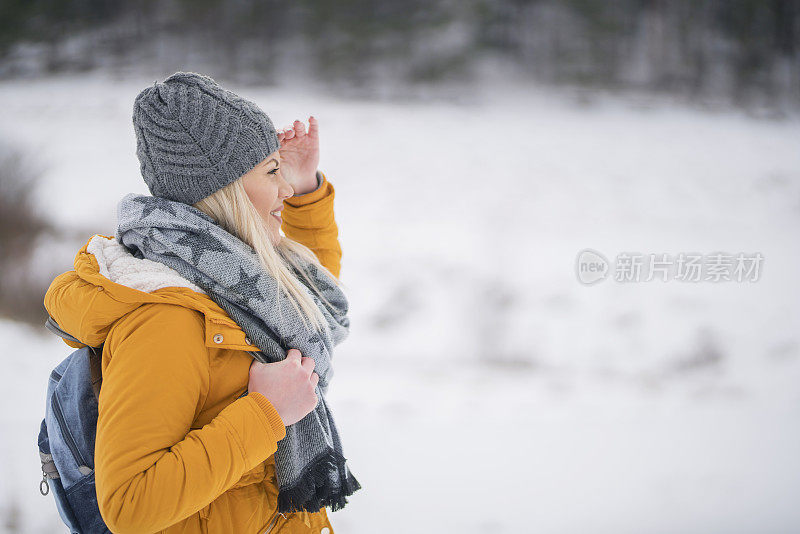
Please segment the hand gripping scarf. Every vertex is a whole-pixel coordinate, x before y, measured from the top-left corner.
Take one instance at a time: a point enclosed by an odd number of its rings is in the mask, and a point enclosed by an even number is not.
[[[315,409],[298,422],[287,427],[285,437],[278,443],[275,455],[275,468],[279,491],[278,512],[299,511],[318,512],[321,507],[328,506],[334,511],[344,507],[349,496],[361,487],[347,467],[338,432],[325,397],[333,373],[332,348],[346,338],[349,331],[348,302],[344,294],[327,273],[300,258],[296,258],[332,306],[325,304],[299,275],[298,278],[326,318],[327,325],[322,334],[307,329],[284,293],[278,294],[276,281],[261,265],[255,252],[251,247],[224,229],[210,216],[190,205],[157,197],[129,193],[119,203],[117,209],[118,222],[116,239],[136,256],[164,264],[204,290],[242,329],[260,351],[249,352],[254,358],[265,363],[277,362],[285,358],[289,348],[297,348],[304,356],[313,357],[319,380],[316,392],[319,400]]]

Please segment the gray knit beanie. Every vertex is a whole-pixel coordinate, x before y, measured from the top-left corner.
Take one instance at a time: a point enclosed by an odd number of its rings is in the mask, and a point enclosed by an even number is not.
[[[142,176],[152,195],[189,204],[193,204],[236,180],[280,147],[275,128],[269,117],[255,104],[221,87],[211,77],[191,72],[176,72],[163,81],[143,90],[134,100],[133,121]]]

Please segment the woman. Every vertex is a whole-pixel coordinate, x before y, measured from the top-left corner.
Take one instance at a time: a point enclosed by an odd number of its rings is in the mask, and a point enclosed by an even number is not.
[[[333,210],[334,188],[317,167],[319,156],[318,120],[310,116],[308,132],[300,120],[284,132],[276,132],[270,119],[258,106],[219,86],[211,77],[179,71],[136,96],[133,119],[142,174],[152,196],[128,194],[119,202],[116,237],[93,235],[75,257],[75,269],[56,277],[45,295],[45,307],[59,326],[87,345],[104,347],[94,465],[98,503],[103,520],[113,532],[316,532],[333,532],[324,507],[339,509],[360,486],[347,467],[338,433],[324,396],[331,376],[331,351],[348,333],[347,303],[338,281],[341,253]]]

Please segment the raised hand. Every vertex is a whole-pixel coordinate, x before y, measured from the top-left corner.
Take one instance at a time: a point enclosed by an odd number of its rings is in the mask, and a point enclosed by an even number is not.
[[[319,164],[319,126],[316,118],[310,115],[308,131],[303,121],[295,120],[293,125],[278,131],[278,138],[281,145],[279,151],[281,158],[281,171],[283,176],[292,186],[297,194],[304,194],[314,190],[317,186],[316,172]]]

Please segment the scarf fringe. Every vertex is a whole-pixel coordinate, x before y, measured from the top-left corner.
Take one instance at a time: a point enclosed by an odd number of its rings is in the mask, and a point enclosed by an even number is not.
[[[285,513],[304,511],[315,513],[325,506],[330,507],[332,512],[344,508],[347,502],[346,498],[361,488],[360,484],[345,466],[346,459],[334,450],[329,450],[324,452],[312,461],[306,468],[294,486],[285,489],[280,488],[278,498],[278,512]],[[328,473],[334,469],[340,474],[340,484],[334,487],[330,484]]]

